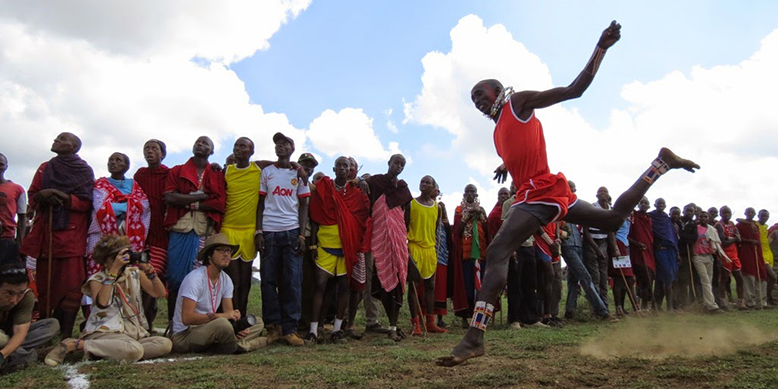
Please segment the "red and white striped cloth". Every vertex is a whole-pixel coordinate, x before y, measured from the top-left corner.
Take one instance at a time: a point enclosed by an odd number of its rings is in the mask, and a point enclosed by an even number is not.
[[[403,208],[398,206],[390,209],[386,203],[385,195],[381,195],[373,206],[372,218],[373,224],[371,247],[375,262],[375,268],[382,287],[385,291],[390,292],[400,285],[404,294],[408,268],[408,261],[407,232],[405,224]]]
[[[474,282],[476,294],[475,295],[481,290],[481,281],[482,277],[481,270],[481,260],[475,260],[475,277]]]

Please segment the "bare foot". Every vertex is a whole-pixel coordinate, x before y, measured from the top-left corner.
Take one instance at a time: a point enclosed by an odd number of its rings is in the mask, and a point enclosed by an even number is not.
[[[700,166],[694,162],[690,160],[684,159],[678,156],[668,148],[663,147],[660,150],[658,157],[664,161],[670,169],[684,168],[683,169],[693,173],[696,171],[693,169],[700,169]]]
[[[438,358],[436,362],[438,366],[452,367],[463,363],[467,360],[471,358],[483,356],[485,352],[483,340],[479,339],[473,342],[469,341],[465,338],[453,349],[451,355]]]

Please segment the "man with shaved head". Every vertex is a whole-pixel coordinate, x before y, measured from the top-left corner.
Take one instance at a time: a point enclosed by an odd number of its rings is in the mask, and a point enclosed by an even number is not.
[[[744,294],[746,306],[753,309],[761,309],[767,305],[766,296],[767,292],[766,283],[767,277],[765,263],[763,256],[759,230],[754,219],[757,211],[750,207],[745,210],[746,219],[738,219],[736,225],[741,239],[738,248],[738,256],[741,262],[744,282]]]
[[[565,220],[611,231],[617,230],[649,188],[659,177],[671,169],[683,168],[692,171],[700,166],[691,161],[680,158],[667,148],[662,148],[648,168],[628,190],[618,198],[611,210],[596,208],[578,199],[570,190],[563,174],[552,174],[548,165],[543,127],[535,114],[536,110],[554,105],[581,96],[593,80],[607,49],[614,45],[620,38],[620,25],[614,21],[602,34],[591,58],[581,73],[569,86],[554,88],[544,91],[522,91],[514,94],[511,87],[505,88],[496,79],[478,82],[471,90],[471,99],[476,108],[497,125],[489,134],[494,140],[497,152],[504,162],[496,171],[498,180],[506,179],[508,172],[519,187],[516,203],[489,247],[486,261],[489,265],[485,273],[482,287],[478,294],[470,327],[462,341],[452,351],[451,355],[440,358],[437,364],[445,366],[458,365],[471,358],[485,354],[483,335],[494,311],[494,306],[505,284],[510,256],[532,234],[542,226],[561,220]]]
[[[768,210],[763,209],[758,212],[758,218],[756,224],[759,230],[762,254],[766,265],[767,283],[767,301],[768,305],[773,306],[775,305],[772,295],[776,280],[776,276],[773,270],[774,262],[774,258],[770,247],[769,236],[769,229],[767,223],[769,219],[770,215]]]
[[[720,238],[723,250],[730,260],[722,262],[722,271],[721,278],[722,298],[728,297],[732,301],[731,290],[731,278],[734,278],[736,282],[736,290],[738,302],[738,308],[742,310],[746,309],[743,290],[742,265],[738,253],[738,245],[741,239],[738,229],[731,220],[732,214],[731,208],[725,205],[721,207],[720,212],[721,220],[716,223],[715,226]]]
[[[654,293],[654,301],[656,309],[660,309],[663,301],[666,297],[667,305],[667,311],[672,311],[676,308],[674,298],[673,285],[676,280],[679,267],[678,240],[678,233],[674,224],[670,216],[665,212],[666,206],[666,201],[662,198],[657,198],[654,203],[655,209],[647,214],[651,217],[652,232],[653,238],[653,249],[656,266],[656,275]]]
[[[407,231],[405,227],[404,210],[413,198],[406,182],[398,178],[404,169],[407,160],[400,153],[390,157],[386,174],[372,175],[365,180],[371,205],[372,230],[370,240],[371,249],[374,259],[374,270],[371,285],[373,294],[381,299],[389,320],[388,338],[394,341],[400,341],[405,338],[405,334],[397,325],[399,310],[403,301],[408,273],[408,259]]]
[[[134,176],[134,180],[141,188],[148,198],[150,213],[150,223],[145,247],[149,250],[150,263],[163,283],[166,281],[167,263],[167,255],[169,232],[165,229],[164,223],[167,207],[163,197],[168,174],[170,169],[162,163],[166,155],[166,145],[163,141],[156,139],[148,139],[143,146],[143,155],[147,165],[138,169]],[[148,324],[153,325],[157,313],[156,298],[152,298],[149,294],[142,292],[144,308]]]
[[[72,133],[65,132],[58,135],[50,150],[58,155],[42,164],[36,172],[28,192],[31,206],[36,212],[32,230],[23,242],[21,253],[37,259],[37,281],[39,296],[39,309],[43,318],[54,316],[59,320],[63,339],[71,336],[81,298],[81,286],[86,278],[84,256],[86,252],[87,233],[92,200],[94,177],[92,168],[77,155],[81,147],[81,140]]]
[[[336,158],[333,169],[335,180],[325,176],[315,182],[317,186],[311,197],[310,208],[310,218],[312,222],[311,248],[312,259],[316,267],[314,281],[316,287],[313,299],[310,328],[305,340],[307,344],[316,344],[319,338],[318,325],[322,316],[322,310],[325,295],[337,289],[337,311],[333,329],[330,339],[335,343],[344,342],[347,334],[344,327],[344,322],[347,305],[351,303],[349,311],[349,326],[352,326],[360,298],[366,282],[365,265],[363,241],[369,214],[369,198],[347,178],[352,164],[346,156]]]
[[[168,206],[164,224],[170,232],[168,251],[167,279],[168,283],[168,307],[175,306],[179,288],[187,274],[193,270],[199,249],[207,237],[219,232],[225,208],[225,188],[224,175],[212,169],[208,159],[214,152],[214,142],[207,136],[200,136],[195,142],[192,149],[193,156],[184,164],[173,167],[170,171],[164,191],[164,199]],[[173,310],[169,310],[168,315],[172,321]]]

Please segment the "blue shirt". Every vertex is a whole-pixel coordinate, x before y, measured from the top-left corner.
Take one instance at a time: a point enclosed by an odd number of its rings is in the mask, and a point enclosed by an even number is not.
[[[122,194],[128,195],[131,193],[133,185],[133,179],[117,180],[110,177],[107,177],[110,183],[119,190]],[[127,205],[126,201],[121,203],[111,203],[112,208],[117,219],[118,220],[123,220],[127,211]]]
[[[630,223],[629,219],[625,219],[624,223],[621,226],[615,235],[616,239],[617,239],[622,242],[625,246],[629,247],[628,236],[630,228]]]

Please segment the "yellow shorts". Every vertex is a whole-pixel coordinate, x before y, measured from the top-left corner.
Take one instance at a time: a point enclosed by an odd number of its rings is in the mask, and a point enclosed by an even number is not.
[[[320,247],[317,250],[316,266],[331,275],[338,276],[346,275],[347,271],[345,261],[345,257],[332,255]]]
[[[424,248],[409,241],[408,246],[410,255],[419,271],[422,279],[428,279],[434,275],[437,268],[437,255],[434,245],[430,248]]]
[[[251,262],[256,258],[257,252],[254,242],[254,229],[235,229],[227,227],[222,227],[220,231],[222,234],[226,235],[230,243],[234,245],[239,245],[239,249],[232,258],[234,260],[239,258],[246,262]]]

